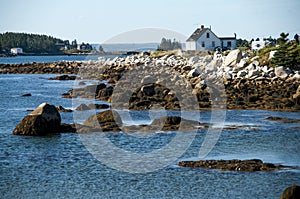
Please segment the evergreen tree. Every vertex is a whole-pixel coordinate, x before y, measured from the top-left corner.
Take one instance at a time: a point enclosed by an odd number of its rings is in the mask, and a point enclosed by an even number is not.
[[[295,34],[294,38],[297,44],[299,44],[299,35],[297,34]]]
[[[104,52],[104,50],[101,44],[99,47],[99,52]]]
[[[283,31],[280,35],[280,36],[277,40],[277,44],[282,45],[284,45],[288,40],[288,38],[287,38],[289,35],[289,33],[285,33]]]

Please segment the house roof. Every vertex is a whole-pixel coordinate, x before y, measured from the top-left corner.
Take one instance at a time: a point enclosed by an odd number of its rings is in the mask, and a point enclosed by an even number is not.
[[[233,40],[237,38],[235,37],[219,37],[214,34],[211,30],[210,28],[206,28],[202,27],[204,28],[197,28],[191,36],[186,40],[187,42],[190,41],[197,41],[206,31],[207,30],[208,30],[218,38],[221,40]]]
[[[236,39],[236,37],[219,37],[220,40],[232,40]]]
[[[203,34],[208,28],[201,28],[203,29],[199,28],[195,30],[195,32],[185,41],[197,41]]]

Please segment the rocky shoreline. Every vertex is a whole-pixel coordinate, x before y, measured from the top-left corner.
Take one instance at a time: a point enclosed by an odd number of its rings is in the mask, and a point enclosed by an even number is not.
[[[194,109],[208,109],[212,108],[229,109],[256,109],[286,111],[300,111],[300,76],[299,71],[293,71],[282,67],[272,68],[265,66],[261,66],[259,62],[254,59],[249,59],[248,55],[238,50],[233,50],[226,56],[219,54],[200,56],[194,56],[189,58],[176,55],[166,55],[162,57],[154,57],[143,54],[111,59],[100,58],[96,61],[76,62],[40,63],[11,65],[7,64],[0,65],[0,73],[5,74],[13,73],[36,74],[42,73],[53,74],[74,74],[78,75],[83,79],[96,79],[101,81],[105,80],[107,84],[102,83],[98,85],[86,86],[85,88],[70,90],[62,95],[66,98],[79,97],[96,98],[104,101],[113,102],[116,108],[128,108],[132,110],[140,110],[149,109],[156,105],[171,110],[179,110],[185,108],[189,110]],[[190,96],[191,92],[196,98],[197,104],[192,101]],[[124,103],[121,99],[125,99],[129,102]],[[59,77],[53,79],[63,80]],[[188,99],[184,103],[182,99]],[[78,83],[84,84],[84,81]]]
[[[77,74],[82,64],[81,62],[71,62],[59,61],[61,62],[47,63],[35,63],[13,64],[0,64],[0,74]]]

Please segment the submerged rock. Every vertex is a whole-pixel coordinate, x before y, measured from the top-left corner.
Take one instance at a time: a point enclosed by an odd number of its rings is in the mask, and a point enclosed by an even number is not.
[[[261,171],[274,171],[278,169],[287,168],[292,168],[285,166],[281,165],[277,165],[270,163],[263,163],[261,160],[257,159],[253,159],[251,160],[209,160],[189,161],[183,161],[178,163],[178,165],[183,167],[200,168],[219,169],[223,171],[229,170],[230,171],[254,172]]]
[[[165,116],[158,118],[153,120],[153,121],[151,124],[151,126],[161,127],[163,129],[161,129],[162,131],[179,130],[179,128],[182,130],[187,130],[196,129],[200,124],[199,122],[191,120],[187,120],[182,118],[178,116]]]
[[[28,97],[33,95],[30,93],[25,93],[27,94],[23,94],[22,97]]]
[[[74,75],[68,76],[70,75],[59,75],[61,76],[57,76],[52,78],[48,78],[47,80],[74,80],[78,77]]]
[[[110,108],[110,105],[108,104],[90,104],[87,106],[91,109],[106,109]]]
[[[56,106],[56,109],[60,112],[73,112],[73,110],[64,108],[65,107],[60,106]]]
[[[76,109],[77,111],[81,111],[90,110],[91,108],[85,104],[80,104]]]
[[[176,131],[180,130],[184,131],[195,130],[199,128],[207,128],[209,124],[202,124],[198,122],[197,121],[184,119],[178,116],[163,116],[153,120],[153,122],[149,125],[143,125],[123,126],[122,130],[126,132],[144,132],[151,133],[159,131]]]
[[[99,131],[107,132],[111,131],[112,132],[117,132],[121,131],[120,127],[122,126],[122,121],[120,115],[114,110],[106,110],[106,111],[90,116],[84,123],[85,126],[95,128],[101,130]]]
[[[54,133],[60,133],[61,118],[59,113],[54,105],[50,105],[46,103],[42,103],[44,104],[39,105],[36,109],[26,116],[16,127],[13,131],[13,134],[18,135],[46,135]]]
[[[278,122],[287,123],[300,123],[300,119],[294,119],[282,117],[269,116],[271,117],[268,117],[264,120],[278,121]]]

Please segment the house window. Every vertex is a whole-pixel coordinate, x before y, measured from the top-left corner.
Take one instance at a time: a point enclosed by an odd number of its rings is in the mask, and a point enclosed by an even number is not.
[[[206,37],[209,38],[210,36],[209,32],[208,34],[207,32]]]
[[[232,45],[231,41],[228,41],[227,43],[227,47],[231,47]]]
[[[203,41],[202,43],[202,47],[205,47],[205,42]]]
[[[215,45],[215,41],[212,41],[212,46],[214,49]]]

